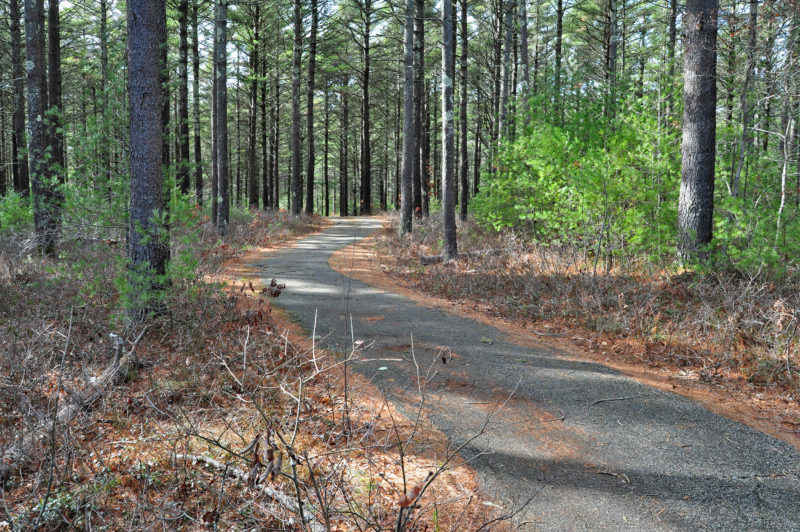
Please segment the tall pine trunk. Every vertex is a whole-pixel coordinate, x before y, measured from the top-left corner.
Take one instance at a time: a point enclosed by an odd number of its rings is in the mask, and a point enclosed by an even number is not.
[[[414,0],[406,0],[404,39],[404,69],[405,75],[404,98],[402,168],[401,191],[401,233],[410,233],[412,229],[412,211],[413,207],[412,184],[415,162],[414,149],[416,145],[415,140],[416,135],[414,109]]]
[[[424,74],[424,57],[425,53],[424,34],[424,0],[415,0],[415,33],[414,37],[415,59],[414,104],[414,122],[415,126],[414,143],[414,161],[412,191],[413,195],[413,208],[416,215],[424,215],[422,186],[423,181],[427,181],[427,170],[422,153],[426,136],[421,119],[425,103]]]
[[[20,23],[21,18],[20,5],[20,0],[10,0],[10,27],[12,71],[14,94],[12,145],[12,157],[13,163],[12,172],[13,188],[20,194],[27,197],[29,193],[29,165],[28,152],[26,144],[25,115],[25,103],[26,97],[25,90],[22,53],[24,46],[22,42]]]
[[[52,174],[58,183],[64,183],[66,178],[66,164],[63,125],[61,54],[60,19],[59,4],[58,0],[49,0],[48,9],[48,120],[49,131],[48,135],[51,152],[50,166]],[[63,197],[60,190],[56,189],[56,200],[60,207]]]
[[[307,133],[308,153],[306,177],[306,201],[305,212],[310,215],[314,210],[315,165],[314,122],[314,104],[317,39],[318,13],[317,0],[311,0],[311,13],[312,17],[309,47],[309,61],[307,97]]]
[[[329,179],[329,138],[330,116],[330,109],[329,100],[330,92],[327,86],[325,92],[324,137],[323,171],[324,185],[324,216],[330,216],[330,202]]]
[[[718,0],[688,0],[686,13],[684,17],[684,105],[682,155],[682,176],[680,190],[678,218],[678,254],[684,260],[692,260],[705,257],[705,248],[712,239],[716,125],[716,56]]]
[[[162,133],[161,120],[161,47],[166,38],[166,16],[164,3],[141,0],[128,0],[127,8],[130,127],[130,216],[129,239],[131,315],[137,318],[152,308],[154,302],[150,295],[152,289],[160,285],[159,279],[165,272],[169,250],[160,237],[163,229],[160,222],[163,215]]]
[[[203,204],[203,172],[201,146],[200,119],[200,94],[199,89],[200,83],[199,79],[200,73],[199,45],[198,38],[198,0],[193,0],[192,13],[192,30],[193,34],[192,45],[193,92],[193,116],[194,156],[195,190],[196,200],[199,206]]]
[[[177,142],[178,146],[176,157],[177,181],[183,194],[190,194],[190,172],[189,153],[190,149],[188,105],[188,29],[189,9],[188,0],[180,0],[178,7],[179,35],[179,66],[178,111],[177,115],[178,125],[178,137]]]
[[[227,97],[227,0],[217,0],[215,18],[215,30],[214,57],[216,82],[215,87],[216,97],[214,119],[215,155],[217,174],[217,227],[219,232],[225,234],[229,220],[229,177],[228,144]]]
[[[466,220],[467,216],[469,195],[468,174],[467,129],[467,106],[468,96],[467,73],[468,20],[467,9],[467,0],[461,0],[461,47],[460,70],[461,81],[460,92],[460,103],[459,107],[460,115],[460,156],[459,173],[461,185],[460,190],[461,195],[460,206],[460,216],[462,220]],[[522,0],[523,6],[526,0]]]
[[[443,257],[448,261],[458,257],[456,232],[454,182],[455,171],[454,136],[454,90],[453,83],[454,75],[453,46],[452,0],[442,0],[442,94],[442,206],[444,226],[444,234]]]
[[[292,166],[291,181],[291,212],[297,216],[302,212],[303,192],[301,170],[302,161],[300,131],[300,85],[303,23],[301,5],[301,0],[294,0],[293,16],[294,26],[294,34],[292,80],[292,114],[291,137]]]
[[[373,13],[372,0],[364,0],[364,23],[363,48],[364,58],[362,97],[362,116],[360,194],[359,215],[370,215],[372,211],[371,202],[372,193],[371,170],[371,133],[370,110],[370,76],[371,72],[370,57],[370,46],[371,26]]]
[[[49,162],[51,155],[47,153],[49,145],[47,119],[48,91],[46,74],[43,0],[25,0],[25,26],[28,118],[30,171],[32,181],[34,222],[37,246],[44,253],[52,253],[58,237],[58,205],[54,181]]]
[[[257,140],[258,102],[259,78],[258,74],[259,64],[259,56],[258,52],[260,44],[259,39],[260,13],[260,7],[257,3],[254,7],[253,32],[253,41],[250,53],[250,91],[248,137],[248,184],[247,188],[248,206],[252,209],[257,209],[259,204],[258,185],[257,148],[258,144]]]
[[[348,149],[349,127],[349,109],[347,93],[343,91],[341,96],[342,100],[342,115],[340,145],[341,154],[340,163],[340,216],[348,216]]]

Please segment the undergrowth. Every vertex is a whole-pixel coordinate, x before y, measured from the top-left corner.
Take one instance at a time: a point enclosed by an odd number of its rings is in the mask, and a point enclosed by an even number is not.
[[[198,216],[198,225],[174,228],[172,256],[187,253],[186,274],[175,278],[167,290],[165,312],[144,323],[121,320],[116,278],[124,273],[124,244],[111,239],[64,239],[57,258],[39,258],[24,231],[6,234],[0,243],[0,455],[33,436],[29,459],[0,486],[0,530],[54,529],[173,529],[224,528],[294,530],[318,524],[330,530],[382,529],[394,526],[402,493],[423,480],[435,461],[416,453],[417,442],[432,439],[424,426],[408,426],[384,400],[368,400],[351,391],[349,404],[344,404],[341,386],[342,355],[320,353],[291,334],[273,315],[270,298],[280,293],[280,279],[271,289],[254,281],[225,277],[225,262],[250,247],[273,246],[319,227],[319,220],[278,213],[237,214],[224,238]],[[440,529],[470,529],[487,514],[476,511],[472,489],[458,489],[442,475],[428,495],[407,514],[406,530],[425,530],[434,519]],[[94,389],[93,379],[117,360],[117,338],[122,338],[121,353],[134,352],[138,361],[117,386],[110,386],[91,404],[79,404],[75,414],[64,421],[56,414]],[[195,235],[185,239],[181,231]]]
[[[486,306],[489,312],[522,321],[543,336],[564,336],[593,348],[610,357],[628,357],[653,365],[677,366],[696,379],[740,381],[792,391],[797,391],[800,359],[800,295],[796,281],[734,271],[677,271],[634,259],[597,267],[593,256],[581,247],[565,245],[540,246],[518,232],[485,230],[473,222],[458,222],[459,252],[493,250],[485,254],[474,254],[449,263],[421,266],[420,256],[440,253],[442,230],[437,216],[417,221],[410,237],[399,236],[393,227],[380,234],[380,254],[393,277],[422,292]]]

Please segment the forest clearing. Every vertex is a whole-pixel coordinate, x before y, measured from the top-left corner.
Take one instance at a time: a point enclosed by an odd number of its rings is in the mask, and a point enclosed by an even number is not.
[[[800,287],[798,283],[800,240],[800,3],[781,0],[552,0],[169,0],[2,0],[0,22],[0,530],[122,529],[409,530],[800,530]]]

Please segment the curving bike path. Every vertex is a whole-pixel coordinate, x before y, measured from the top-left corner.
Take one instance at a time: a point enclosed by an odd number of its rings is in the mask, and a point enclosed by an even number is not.
[[[489,496],[511,512],[533,497],[515,519],[517,528],[527,530],[800,530],[800,454],[786,443],[712,413],[688,399],[644,385],[600,364],[578,360],[550,349],[521,347],[506,340],[506,335],[493,327],[421,305],[401,296],[355,281],[329,268],[330,254],[380,228],[380,219],[336,219],[329,229],[300,241],[294,247],[265,256],[256,263],[265,279],[275,278],[287,287],[275,302],[310,332],[316,316],[316,337],[336,352],[349,344],[350,315],[355,338],[372,346],[353,368],[370,379],[406,414],[414,413],[417,399],[416,369],[410,348],[412,333],[416,359],[423,373],[431,366],[436,372],[427,387],[435,401],[432,421],[456,446],[476,433],[496,404],[512,397],[492,421],[488,431],[465,448],[461,454],[473,465]],[[455,354],[442,365],[440,351],[443,346]]]

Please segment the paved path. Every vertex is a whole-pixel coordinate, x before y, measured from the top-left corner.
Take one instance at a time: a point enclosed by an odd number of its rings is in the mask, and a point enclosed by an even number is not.
[[[437,373],[429,386],[438,402],[432,422],[457,444],[479,429],[492,405],[506,398],[516,386],[512,399],[493,421],[489,432],[464,449],[464,458],[471,460],[489,495],[509,509],[537,494],[517,519],[521,530],[800,530],[800,454],[787,444],[715,414],[682,397],[650,388],[600,364],[576,360],[552,350],[523,348],[504,340],[505,335],[492,327],[420,305],[408,299],[352,280],[330,269],[327,262],[331,253],[380,227],[375,219],[338,219],[330,229],[299,242],[297,246],[265,257],[259,263],[265,279],[275,278],[287,287],[277,302],[310,332],[317,311],[317,336],[327,336],[328,347],[342,351],[347,313],[351,314],[356,338],[376,343],[364,358],[394,358],[402,361],[377,361],[358,363],[355,369],[374,381],[405,413],[413,413],[416,390],[414,365],[408,349],[412,332],[417,360],[425,367],[437,356],[439,346],[447,346],[458,355],[445,365],[435,362]]]

